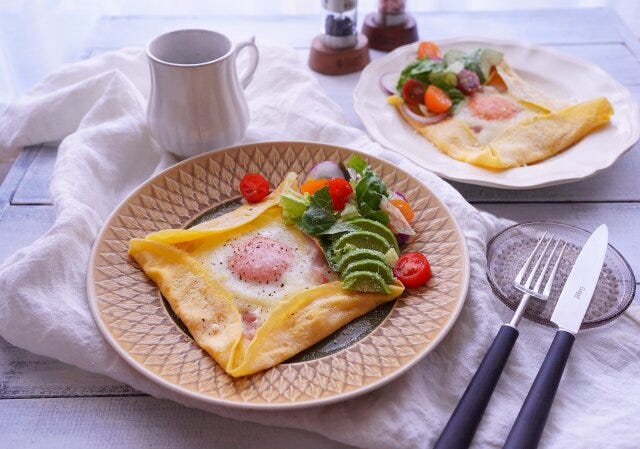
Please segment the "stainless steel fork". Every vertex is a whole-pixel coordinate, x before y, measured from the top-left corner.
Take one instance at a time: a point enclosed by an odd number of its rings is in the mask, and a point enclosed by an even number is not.
[[[492,344],[434,446],[434,449],[465,449],[469,447],[479,423],[519,334],[517,327],[532,296],[545,302],[548,298],[566,247],[566,242],[557,239],[552,235],[544,233],[514,279],[514,287],[524,294],[510,322],[502,325]],[[548,275],[549,267],[552,267]]]

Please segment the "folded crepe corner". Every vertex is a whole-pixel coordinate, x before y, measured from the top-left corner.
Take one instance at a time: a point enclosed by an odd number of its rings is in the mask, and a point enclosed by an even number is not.
[[[241,314],[230,292],[217,280],[213,271],[194,257],[189,251],[208,239],[223,239],[242,232],[243,226],[247,226],[274,208],[280,208],[278,202],[280,194],[289,189],[298,190],[296,173],[289,173],[278,187],[261,203],[243,205],[229,213],[188,229],[163,230],[149,235],[143,239],[131,239],[129,246],[129,254],[156,284],[176,314],[186,326],[198,345],[204,350],[232,377],[246,376],[275,366],[326,337],[355,318],[401,295],[404,289],[401,284],[390,285],[390,294],[366,293],[344,290],[340,281],[329,282],[304,289],[279,301],[273,308],[251,338],[244,333]]]

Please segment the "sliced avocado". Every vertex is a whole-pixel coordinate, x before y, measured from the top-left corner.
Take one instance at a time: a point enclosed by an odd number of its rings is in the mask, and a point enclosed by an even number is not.
[[[380,274],[367,271],[355,271],[347,275],[343,280],[343,288],[356,291],[363,292],[384,293],[389,294],[391,290]]]
[[[346,254],[350,252],[359,249],[354,245],[349,243],[346,244],[338,251],[335,250],[334,245],[331,245],[328,249],[328,253],[330,256],[331,260],[334,265],[337,265]]]
[[[336,262],[336,271],[342,273],[348,265],[354,262],[367,259],[370,260],[377,260],[383,263],[387,262],[385,254],[375,250],[360,248],[356,248],[352,245],[350,245],[350,249],[345,248],[344,254]]]
[[[336,240],[332,246],[332,251],[335,253],[341,251],[348,243],[358,248],[362,248],[371,249],[382,252],[383,254],[387,252],[390,246],[386,239],[385,239],[376,233],[368,231],[357,231],[355,232],[347,233]]]
[[[365,231],[373,232],[378,234],[386,239],[390,247],[396,250],[396,253],[400,253],[399,246],[397,240],[391,230],[386,226],[380,222],[364,218],[356,218],[358,219],[349,220],[348,223],[357,227]]]
[[[394,276],[388,264],[374,259],[365,259],[350,263],[344,270],[340,272],[341,276],[345,278],[351,273],[363,271],[375,273],[379,274],[387,284],[394,282]]]

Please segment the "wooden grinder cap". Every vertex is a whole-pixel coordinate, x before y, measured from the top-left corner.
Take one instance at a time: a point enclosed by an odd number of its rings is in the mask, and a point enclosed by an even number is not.
[[[357,43],[355,47],[337,50],[326,47],[323,43],[321,35],[316,36],[312,41],[308,64],[314,71],[328,75],[339,75],[356,72],[361,70],[370,62],[368,40],[365,35],[359,33],[357,37]]]

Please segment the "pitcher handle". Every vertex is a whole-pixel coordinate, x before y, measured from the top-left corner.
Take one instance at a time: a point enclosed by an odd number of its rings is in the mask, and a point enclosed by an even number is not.
[[[251,82],[259,61],[259,52],[257,47],[255,44],[255,38],[253,35],[249,40],[237,44],[235,48],[235,58],[239,53],[239,52],[245,48],[249,47],[250,50],[253,50],[250,55],[249,66],[239,77],[240,82],[243,89],[247,87]]]

